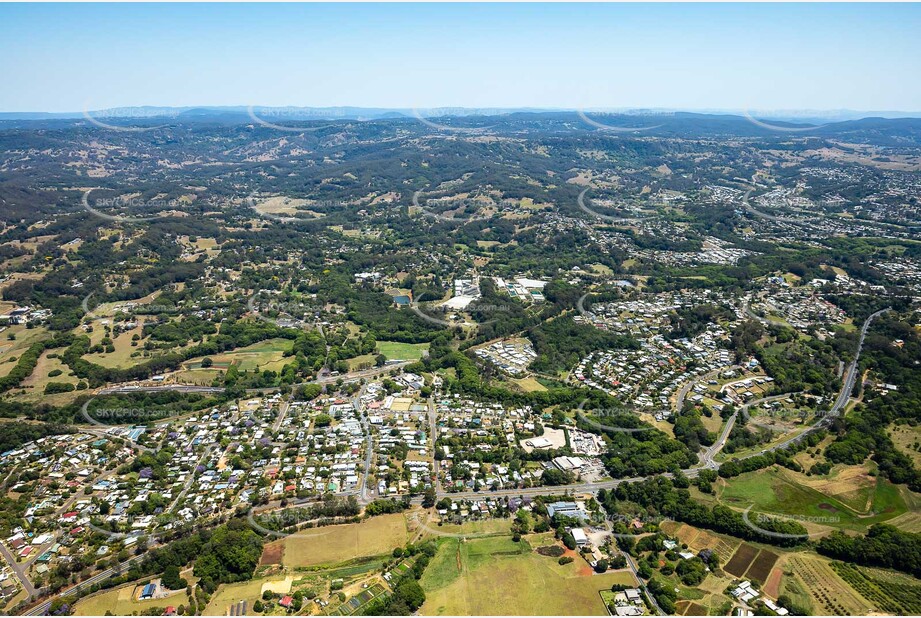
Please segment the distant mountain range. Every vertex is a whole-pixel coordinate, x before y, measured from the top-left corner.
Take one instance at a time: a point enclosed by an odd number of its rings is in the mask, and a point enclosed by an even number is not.
[[[98,120],[111,119],[170,119],[189,120],[202,119],[231,121],[258,118],[267,122],[325,120],[370,120],[405,117],[410,118],[468,117],[475,116],[497,116],[524,113],[538,114],[543,113],[578,112],[577,108],[480,108],[446,107],[421,109],[403,108],[321,107],[219,106],[176,107],[143,106],[139,107],[123,107],[89,111],[51,113],[47,112],[0,112],[0,120],[42,120],[90,118]],[[751,116],[758,119],[782,121],[805,124],[820,124],[870,118],[921,118],[921,112],[834,110],[732,110],[724,109],[684,110],[664,108],[587,108],[582,111],[588,114],[597,113],[636,116],[670,116],[688,114]]]

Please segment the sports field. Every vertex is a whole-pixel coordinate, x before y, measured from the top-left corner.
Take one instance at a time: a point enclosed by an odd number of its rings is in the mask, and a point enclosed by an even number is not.
[[[385,355],[388,360],[419,360],[428,349],[429,343],[417,344],[411,344],[399,342],[377,341],[377,348],[378,352]]]
[[[423,615],[607,615],[600,591],[609,589],[615,583],[634,585],[635,581],[629,571],[616,571],[597,576],[580,557],[568,565],[559,565],[556,558],[537,554],[525,540],[515,543],[507,536],[463,540],[447,537],[439,542],[439,550],[420,581],[428,599],[419,611]],[[535,546],[545,542],[535,539]]]
[[[359,523],[320,527],[303,531],[275,542],[267,546],[267,552],[276,545],[283,545],[282,564],[286,567],[302,567],[329,564],[338,564],[358,557],[384,554],[392,551],[395,547],[405,545],[408,540],[408,532],[404,514],[393,514],[374,517]]]

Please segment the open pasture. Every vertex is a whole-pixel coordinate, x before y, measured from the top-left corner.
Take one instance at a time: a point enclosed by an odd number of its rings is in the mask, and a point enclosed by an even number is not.
[[[373,517],[359,523],[330,526],[304,530],[268,545],[265,552],[274,552],[273,545],[284,545],[282,563],[285,567],[297,568],[326,564],[333,565],[364,556],[378,555],[391,552],[395,547],[404,545],[408,540],[407,525],[403,514],[391,514]]]
[[[635,585],[633,577],[628,571],[616,571],[596,576],[579,557],[569,565],[559,565],[556,558],[543,556],[532,550],[527,542],[514,543],[509,536],[463,540],[448,537],[440,542],[439,549],[420,582],[428,597],[419,614],[427,615],[606,615],[606,610],[600,594],[600,590],[609,590],[614,583]]]

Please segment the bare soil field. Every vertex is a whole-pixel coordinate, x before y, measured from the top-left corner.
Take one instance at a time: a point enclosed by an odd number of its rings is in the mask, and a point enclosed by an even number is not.
[[[737,550],[729,562],[726,563],[723,570],[737,577],[742,577],[755,559],[758,553],[758,549],[744,542]]]

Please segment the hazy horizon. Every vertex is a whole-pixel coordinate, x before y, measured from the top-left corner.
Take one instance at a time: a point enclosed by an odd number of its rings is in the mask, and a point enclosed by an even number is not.
[[[157,112],[179,112],[197,109],[232,112],[248,112],[251,107],[254,111],[265,110],[354,110],[358,111],[367,110],[408,113],[418,113],[423,116],[460,114],[481,115],[502,114],[520,112],[547,113],[574,113],[579,111],[618,114],[651,115],[660,114],[664,115],[681,113],[725,115],[762,114],[773,114],[808,117],[813,116],[858,116],[862,114],[888,114],[913,117],[921,114],[921,110],[900,109],[880,110],[836,108],[823,109],[807,108],[798,109],[682,108],[658,107],[635,108],[605,107],[545,107],[530,105],[515,107],[486,106],[480,107],[470,107],[451,105],[431,108],[381,107],[352,104],[333,106],[321,106],[306,104],[296,104],[280,106],[222,103],[177,106],[165,105],[118,105],[106,108],[58,111],[38,110],[0,110],[0,115],[25,114],[46,114],[55,116],[82,117],[87,113],[144,111]]]
[[[921,6],[900,4],[646,4],[470,4],[335,5],[161,4],[61,4],[22,5],[0,4],[0,51],[7,60],[0,70],[5,87],[0,94],[0,111],[66,113],[127,107],[213,107],[217,106],[419,108],[664,109],[688,111],[774,110],[783,111],[889,110],[910,114],[921,110],[921,84],[915,77],[921,52]]]

